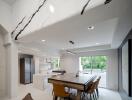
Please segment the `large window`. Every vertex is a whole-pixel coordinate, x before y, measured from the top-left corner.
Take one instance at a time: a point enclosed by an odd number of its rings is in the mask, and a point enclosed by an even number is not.
[[[92,73],[93,72],[96,70],[99,71],[104,72],[102,71],[106,71],[107,63],[107,57],[105,56],[89,56],[87,57],[80,57],[81,62],[81,66],[83,70],[83,71],[87,71]]]
[[[52,68],[55,69],[60,69],[60,58],[58,57],[54,58],[53,57],[51,64],[52,62]]]
[[[96,74],[101,76],[101,80],[99,86],[102,87],[106,88],[106,72],[108,59],[107,56],[89,56],[85,57],[80,57],[80,69],[83,73],[92,74]]]

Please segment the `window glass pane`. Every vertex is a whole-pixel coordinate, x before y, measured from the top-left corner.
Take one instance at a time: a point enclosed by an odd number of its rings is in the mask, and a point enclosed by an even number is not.
[[[106,70],[107,62],[107,57],[105,56],[90,56],[86,57],[81,57],[81,65],[83,69],[83,70],[87,70],[88,71],[90,69],[100,69],[102,71]]]
[[[103,87],[106,88],[106,76],[107,62],[108,59],[107,56],[89,56],[85,57],[80,57],[80,61],[79,59],[80,63],[80,71],[82,71],[82,73],[89,74],[95,74],[101,76],[101,78],[100,82],[99,87]]]
[[[60,67],[60,59],[58,58],[53,58],[52,61],[52,68],[55,69],[59,69]]]
[[[90,56],[88,57],[81,57],[81,64],[84,70],[85,69],[91,68],[91,57]]]

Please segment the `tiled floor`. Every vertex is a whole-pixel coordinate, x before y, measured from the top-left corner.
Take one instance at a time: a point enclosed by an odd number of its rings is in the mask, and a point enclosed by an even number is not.
[[[48,88],[43,91],[39,90],[35,88],[34,89],[32,85],[25,85],[27,86],[21,85],[19,88],[19,90],[18,97],[11,99],[4,98],[0,98],[0,100],[22,100],[22,99],[26,94],[30,92],[31,93],[34,100],[53,100],[52,93],[51,94],[52,89],[48,87]],[[100,96],[99,100],[121,100],[121,98],[119,94],[118,93],[118,92],[113,91],[105,89],[100,88],[99,90],[100,94]]]

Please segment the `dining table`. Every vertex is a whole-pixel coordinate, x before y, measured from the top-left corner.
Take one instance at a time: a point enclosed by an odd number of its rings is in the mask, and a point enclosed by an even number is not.
[[[66,87],[70,88],[77,89],[77,93],[76,100],[81,100],[81,95],[82,91],[86,91],[91,83],[96,77],[96,75],[86,74],[79,74],[78,76],[75,74],[65,74],[61,75],[56,75],[49,78],[48,79],[48,83],[64,85]]]

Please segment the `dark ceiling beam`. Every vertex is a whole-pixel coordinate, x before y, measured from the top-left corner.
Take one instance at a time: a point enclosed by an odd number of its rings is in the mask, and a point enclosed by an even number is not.
[[[86,8],[90,2],[92,0],[88,0],[86,4],[84,6],[81,12],[81,14],[82,16]]]
[[[31,16],[29,20],[24,26],[18,33],[15,37],[15,40],[18,40],[18,36],[22,33],[31,22],[32,20],[39,11],[44,5],[47,0],[44,0],[43,2],[38,8]],[[19,27],[20,23],[21,25],[24,19],[23,17],[23,19],[18,25]],[[15,30],[18,28],[17,26]],[[14,32],[13,31],[13,33],[14,33]]]
[[[23,22],[25,18],[25,16],[18,24],[15,29],[11,32],[11,35],[13,35],[16,30]]]
[[[86,8],[90,2],[92,0],[88,0],[86,4],[84,6],[81,12],[81,14],[82,16]],[[104,3],[105,5],[111,2],[113,0],[106,0]]]
[[[111,2],[113,0],[106,0],[104,3],[105,5]]]

